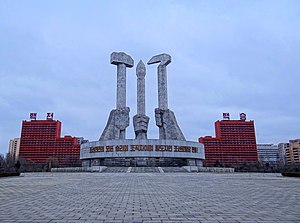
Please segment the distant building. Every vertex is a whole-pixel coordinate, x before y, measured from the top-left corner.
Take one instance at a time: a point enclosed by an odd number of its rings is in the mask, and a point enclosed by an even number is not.
[[[229,113],[223,113],[223,120],[219,120],[215,122],[215,131],[216,137],[209,136],[201,137],[199,138],[199,142],[204,144],[205,156],[205,166],[216,166],[220,165],[225,166],[234,166],[239,165],[250,164],[254,163],[258,161],[258,157],[254,124],[254,121],[246,121],[246,114],[242,113],[240,115],[240,120],[230,120]]]
[[[18,160],[19,156],[20,142],[20,138],[13,138],[15,139],[11,139],[9,143],[9,148],[8,155],[15,160]]]
[[[283,166],[287,164],[287,160],[286,151],[289,147],[289,143],[279,143],[278,146],[279,159],[279,163],[282,167]]]
[[[57,120],[53,120],[53,113],[48,113],[46,120],[36,120],[36,116],[29,121],[23,121],[21,133],[20,144],[19,156],[25,159],[29,162],[35,164],[46,164],[50,162],[53,162],[60,166],[80,166],[81,162],[79,158],[80,156],[80,145],[76,137],[68,136],[61,137],[61,122]]]
[[[85,137],[77,137],[77,141],[79,145],[80,143],[80,145],[87,142],[89,141],[83,138]]]
[[[293,140],[289,140],[289,147],[286,148],[286,152],[287,164],[291,165],[292,164],[300,164],[300,139],[297,139]]]
[[[279,162],[279,157],[278,146],[273,144],[257,144],[258,154],[258,159],[263,163],[271,165],[277,165]]]

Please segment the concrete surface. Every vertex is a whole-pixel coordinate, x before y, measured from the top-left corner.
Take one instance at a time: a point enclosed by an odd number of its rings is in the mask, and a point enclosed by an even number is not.
[[[266,174],[240,173],[224,174],[202,173],[28,173],[23,177],[0,178],[0,222],[136,222],[201,222],[205,223],[222,222],[240,222],[244,223],[257,222],[274,222],[293,223],[300,222],[300,178],[284,178],[277,174]]]

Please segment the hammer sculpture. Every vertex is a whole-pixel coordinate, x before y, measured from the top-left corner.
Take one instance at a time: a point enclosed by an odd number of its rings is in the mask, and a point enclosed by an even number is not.
[[[110,63],[117,66],[117,93],[116,108],[111,111],[107,124],[99,140],[104,140],[125,139],[126,129],[129,125],[129,114],[130,108],[126,106],[126,67],[132,68],[134,65],[134,61],[130,56],[123,52],[112,52],[110,59]]]

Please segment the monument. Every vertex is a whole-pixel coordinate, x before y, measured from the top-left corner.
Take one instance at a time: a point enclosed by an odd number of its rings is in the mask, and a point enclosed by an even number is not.
[[[107,124],[100,138],[100,141],[106,140],[110,140],[125,139],[126,129],[129,125],[129,116],[130,108],[126,106],[126,67],[132,68],[134,66],[134,62],[132,58],[128,55],[122,52],[118,53],[115,52],[111,54],[110,63],[116,65],[117,65],[117,91],[116,108],[111,111]]]
[[[174,113],[170,110],[168,108],[167,85],[167,70],[166,66],[171,62],[171,56],[167,54],[159,54],[161,55],[154,56],[149,60],[148,65],[156,63],[160,63],[157,69],[158,83],[158,108],[155,109],[155,114],[156,124],[159,128],[159,139],[167,139],[182,140],[186,140],[180,129],[175,117]]]
[[[81,150],[80,157],[83,162],[83,166],[181,166],[201,166],[204,159],[204,151],[203,144],[186,140],[176,120],[174,112],[168,108],[167,75],[167,65],[171,63],[171,56],[165,53],[154,56],[148,61],[148,65],[159,63],[157,69],[158,91],[158,108],[155,108],[155,120],[159,130],[159,139],[148,139],[147,136],[149,118],[146,114],[145,87],[146,67],[141,59],[136,67],[137,85],[137,113],[133,118],[133,123],[135,135],[135,139],[126,139],[126,129],[129,125],[130,116],[129,118],[130,108],[126,106],[126,68],[133,68],[134,62],[130,56],[123,52],[113,52],[110,57],[110,63],[117,66],[117,79],[116,108],[111,111],[105,128],[100,137],[99,141],[88,142],[81,145]]]
[[[133,117],[134,129],[136,137],[136,139],[147,139],[147,132],[149,120],[149,117],[145,115],[145,82],[146,68],[141,59],[137,66],[136,70],[137,80],[137,114]]]

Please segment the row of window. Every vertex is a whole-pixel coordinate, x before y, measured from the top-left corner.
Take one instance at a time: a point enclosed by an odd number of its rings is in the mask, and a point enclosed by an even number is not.
[[[79,153],[76,154],[72,153],[57,154],[47,153],[31,153],[29,154],[21,154],[21,156],[26,157],[53,157],[51,156],[56,157],[67,157],[65,156],[79,157]]]
[[[216,146],[227,145],[243,145],[248,146],[246,145],[252,146],[256,146],[256,143],[252,141],[227,141],[211,142],[208,141],[203,143],[205,144],[203,145],[207,146],[218,145]]]
[[[47,142],[41,141],[22,141],[20,145],[20,147],[30,148],[32,146],[39,146],[52,148],[53,147],[61,147],[59,146],[66,147],[76,147],[80,145],[76,143],[78,142],[66,142],[48,141]]]

